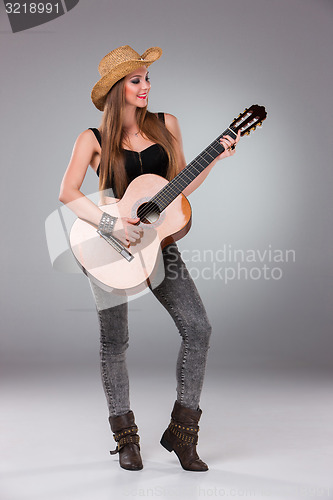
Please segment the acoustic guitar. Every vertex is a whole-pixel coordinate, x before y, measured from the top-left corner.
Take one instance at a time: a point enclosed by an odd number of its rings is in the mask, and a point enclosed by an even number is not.
[[[143,235],[140,240],[125,247],[116,239],[116,235],[108,236],[98,232],[93,225],[79,218],[74,223],[70,232],[70,243],[73,254],[84,273],[94,282],[105,290],[121,295],[134,295],[149,286],[157,286],[164,276],[160,271],[161,249],[170,243],[180,239],[188,232],[191,226],[191,208],[187,198],[181,193],[214,159],[224,151],[224,147],[220,144],[220,139],[224,134],[236,138],[239,129],[242,136],[247,135],[261,125],[267,114],[263,106],[253,105],[234,119],[227,129],[210,144],[175,177],[171,181],[154,174],[144,174],[132,180],[120,201],[110,198],[113,202],[100,206],[101,210],[115,217],[139,217],[139,224],[143,229]]]

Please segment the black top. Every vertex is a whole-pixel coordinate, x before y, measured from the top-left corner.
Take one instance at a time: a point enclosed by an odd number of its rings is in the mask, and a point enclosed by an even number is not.
[[[122,150],[125,158],[125,167],[129,183],[135,178],[142,174],[151,173],[159,175],[165,178],[167,173],[168,165],[168,156],[163,147],[159,144],[153,144],[140,152],[124,149]],[[93,132],[100,145],[101,145],[101,136],[99,130],[96,128],[90,128]],[[165,124],[164,113],[158,113],[159,119]],[[100,166],[99,164],[96,172],[99,177]],[[113,188],[113,186],[108,186],[109,188]]]

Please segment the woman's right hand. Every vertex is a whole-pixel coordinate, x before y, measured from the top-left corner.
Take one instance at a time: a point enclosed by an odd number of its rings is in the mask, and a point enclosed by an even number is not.
[[[127,246],[131,243],[135,243],[139,241],[143,234],[143,230],[141,226],[136,225],[140,220],[138,217],[136,218],[120,218],[116,221],[112,235],[119,240],[125,245]]]

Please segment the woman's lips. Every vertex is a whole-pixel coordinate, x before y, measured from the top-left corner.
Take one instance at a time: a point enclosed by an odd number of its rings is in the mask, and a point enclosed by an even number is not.
[[[138,95],[137,97],[140,99],[146,99],[147,98],[147,94],[143,95]]]

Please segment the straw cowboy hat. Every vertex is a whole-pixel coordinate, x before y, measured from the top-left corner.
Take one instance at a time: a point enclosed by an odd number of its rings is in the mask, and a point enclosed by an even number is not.
[[[117,48],[106,55],[100,62],[98,68],[101,78],[94,86],[91,94],[91,98],[95,106],[101,111],[103,111],[106,98],[107,95],[112,86],[118,81],[142,65],[148,66],[161,57],[162,51],[159,47],[152,47],[146,50],[141,56],[129,46],[125,45]]]

